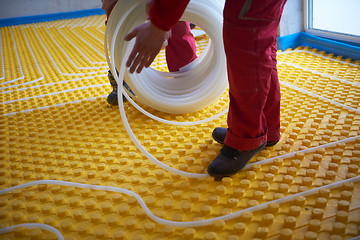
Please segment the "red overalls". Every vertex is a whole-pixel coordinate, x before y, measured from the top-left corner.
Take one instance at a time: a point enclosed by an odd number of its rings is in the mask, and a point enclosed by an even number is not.
[[[229,146],[242,151],[255,149],[267,141],[278,141],[280,138],[280,88],[279,84],[276,64],[277,32],[280,19],[286,0],[227,0],[225,6],[224,13],[223,36],[224,44],[227,60],[228,77],[230,89],[229,93],[230,101],[230,106],[228,116],[228,124],[229,128],[225,140],[225,144]]]
[[[178,71],[180,68],[188,64],[197,58],[196,51],[196,43],[193,35],[191,32],[190,24],[188,22],[178,21],[171,29],[171,36],[168,40],[168,44],[165,50],[166,55],[166,59],[169,71],[172,72]],[[102,7],[105,11],[108,18],[113,8],[117,2],[117,0],[102,0]]]
[[[225,140],[225,144],[238,150],[245,151],[255,149],[267,141],[276,141],[280,139],[280,90],[276,65],[276,47],[277,31],[280,19],[286,0],[226,0],[224,11],[223,36],[227,62],[228,78],[230,89],[229,93],[230,103],[228,117],[228,130]],[[154,0],[154,4],[150,11],[150,19],[155,25],[164,30],[168,29],[171,24],[178,20],[177,16],[181,16],[189,0]]]

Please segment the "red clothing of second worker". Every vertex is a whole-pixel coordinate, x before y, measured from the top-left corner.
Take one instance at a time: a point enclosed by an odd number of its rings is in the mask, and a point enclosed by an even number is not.
[[[169,71],[172,72],[178,71],[182,67],[188,64],[197,58],[196,51],[196,43],[193,35],[191,31],[190,24],[189,22],[179,21],[171,28],[171,32],[172,32],[171,36],[168,40],[168,44],[165,50],[166,55],[166,59]]]

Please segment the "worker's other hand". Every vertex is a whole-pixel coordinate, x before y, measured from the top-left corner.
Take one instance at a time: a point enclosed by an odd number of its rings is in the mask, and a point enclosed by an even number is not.
[[[130,73],[134,73],[135,72],[140,73],[144,67],[149,67],[161,49],[166,38],[166,32],[160,29],[154,25],[149,21],[134,28],[130,33],[125,36],[125,40],[129,41],[135,37],[136,37],[136,41],[134,46],[132,50],[125,65],[131,69],[129,69]]]

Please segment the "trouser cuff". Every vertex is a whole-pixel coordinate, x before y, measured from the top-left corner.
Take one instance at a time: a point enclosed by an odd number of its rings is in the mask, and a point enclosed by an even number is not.
[[[232,134],[228,129],[228,131],[226,135],[224,143],[229,146],[238,150],[243,151],[247,151],[252,150],[257,148],[263,144],[267,141],[267,136],[265,133],[264,135],[257,138],[242,138]]]

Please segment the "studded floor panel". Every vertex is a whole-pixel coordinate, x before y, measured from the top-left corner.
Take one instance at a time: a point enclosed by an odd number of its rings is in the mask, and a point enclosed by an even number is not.
[[[360,63],[308,48],[301,47],[278,53],[278,68],[282,94],[281,113],[281,141],[273,147],[267,148],[253,158],[246,169],[230,178],[215,181],[210,177],[200,179],[183,177],[169,172],[147,159],[134,145],[123,127],[118,108],[109,106],[105,100],[111,89],[107,77],[107,66],[103,51],[104,16],[91,16],[82,18],[0,28],[0,103],[0,217],[1,239],[58,239],[79,240],[102,239],[226,239],[231,240],[242,239],[327,240],[352,239],[360,235]],[[222,147],[211,139],[212,128],[219,126],[226,127],[226,116],[201,125],[183,127],[163,124],[146,117],[126,102],[126,113],[134,133],[149,152],[163,163],[173,168],[192,173],[205,173],[208,165]],[[148,109],[157,116],[173,121],[195,121],[212,116],[228,106],[227,94],[211,106],[199,112],[183,115],[171,115]],[[167,71],[163,53],[157,59],[153,67]],[[207,36],[197,37],[199,53],[207,44]],[[25,183],[31,183],[18,189],[8,189]]]

